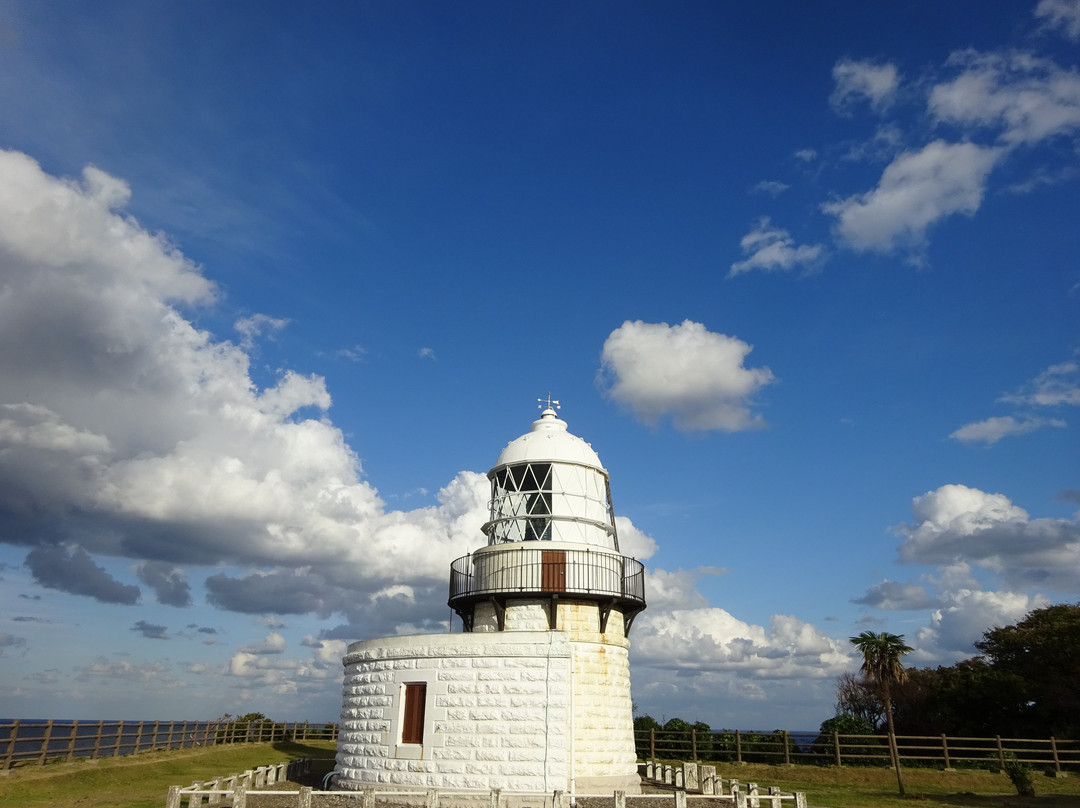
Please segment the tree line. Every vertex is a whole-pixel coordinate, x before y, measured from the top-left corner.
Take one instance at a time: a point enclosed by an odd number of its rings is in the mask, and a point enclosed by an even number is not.
[[[999,736],[1017,738],[1080,738],[1080,605],[1060,604],[1032,611],[1015,625],[990,628],[974,646],[982,653],[949,666],[909,668],[889,686],[894,732],[899,735],[950,735],[974,737]],[[888,727],[888,709],[878,679],[865,673],[840,675],[837,682],[836,716],[821,724],[821,733],[861,734],[880,733]]]

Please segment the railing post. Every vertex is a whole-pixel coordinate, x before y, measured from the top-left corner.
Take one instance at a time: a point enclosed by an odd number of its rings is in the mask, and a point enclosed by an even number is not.
[[[437,789],[428,789],[426,797],[426,808],[438,808],[439,802],[439,793]]]
[[[838,732],[834,731],[833,736],[835,760],[835,764],[838,768],[842,766],[841,748],[840,745]]]
[[[96,759],[99,757],[100,749],[103,737],[104,720],[99,720],[97,723],[96,732],[94,739],[94,743],[91,756],[92,759]]]
[[[141,720],[137,723],[136,735],[134,743],[133,753],[137,753],[141,750],[142,740],[145,722]]]
[[[782,739],[784,744],[785,766],[791,766],[790,755],[789,734],[787,730],[784,729]]]
[[[308,786],[302,786],[299,791],[298,802],[298,808],[311,808],[312,804],[312,788]]]
[[[41,740],[41,745],[38,762],[39,765],[44,765],[47,760],[48,748],[53,726],[53,720],[49,719],[46,724],[44,734]]]
[[[362,808],[375,808],[375,788],[369,788],[362,791]]]
[[[168,790],[166,804],[166,808],[180,808],[180,787],[174,785],[168,787]]]
[[[1055,777],[1061,777],[1061,766],[1056,741],[1055,737],[1051,735],[1050,740],[1051,750],[1055,768]]]
[[[999,763],[1001,770],[1004,771],[1005,767],[1004,751],[1000,735],[996,735],[995,737],[997,748]]]
[[[941,736],[945,771],[953,771],[950,761],[946,734],[943,733]]]
[[[233,808],[246,808],[247,786],[242,780],[233,790]]]
[[[499,808],[501,796],[501,789],[494,788],[490,790],[489,799],[489,808]]]
[[[623,790],[615,790],[613,795],[614,797],[614,808],[626,808],[626,792]]]
[[[698,762],[697,741],[696,735],[697,735],[696,729],[691,728],[691,747],[692,759],[694,762]]]
[[[740,730],[735,730],[736,752],[736,764],[742,764],[742,755],[741,738],[741,734]]]
[[[653,761],[657,760],[656,759],[655,731],[655,728],[650,728],[650,756]]]
[[[76,719],[70,726],[70,735],[68,739],[68,746],[66,756],[66,760],[70,762],[75,759],[76,743],[79,723]]]
[[[16,744],[19,732],[20,720],[16,718],[10,726],[8,744],[3,763],[2,770],[6,772],[10,770],[12,766]]]

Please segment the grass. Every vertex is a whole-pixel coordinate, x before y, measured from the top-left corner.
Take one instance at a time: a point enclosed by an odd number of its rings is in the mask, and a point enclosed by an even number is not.
[[[1035,798],[1020,798],[1005,774],[979,770],[959,770],[952,772],[928,769],[902,769],[907,798],[898,795],[895,772],[890,769],[862,767],[775,766],[752,764],[717,764],[717,776],[737,779],[742,783],[757,782],[761,786],[777,786],[786,791],[800,791],[807,794],[808,804],[814,808],[901,808],[955,808],[960,805],[975,808],[1061,808],[1080,806],[1080,777],[1054,778],[1035,774]]]
[[[133,756],[19,767],[0,779],[0,806],[16,808],[163,808],[169,785],[185,785],[261,766],[304,757],[332,758],[336,745],[331,741],[311,741],[304,743],[279,742],[142,753]],[[1063,808],[1080,806],[1080,776],[1062,778],[1035,775],[1035,798],[1018,797],[1006,774],[969,770],[950,772],[927,769],[903,769],[908,798],[898,797],[895,774],[889,769],[862,767],[839,768],[806,766],[716,764],[718,776],[806,793],[812,808],[932,808]]]
[[[169,785],[187,786],[194,782],[242,772],[249,769],[305,757],[320,758],[334,757],[334,741],[308,741],[301,743],[283,742],[219,746],[206,748],[147,752],[129,756],[78,760],[68,763],[54,763],[43,766],[22,766],[0,776],[0,806],[16,808],[163,808]]]

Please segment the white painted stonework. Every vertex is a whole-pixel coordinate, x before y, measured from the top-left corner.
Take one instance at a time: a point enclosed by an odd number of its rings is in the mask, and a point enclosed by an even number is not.
[[[337,758],[338,788],[357,789],[372,785],[455,789],[466,788],[495,788],[548,792],[558,789],[568,790],[568,753],[570,645],[564,632],[531,632],[424,635],[378,639],[350,644],[345,660],[344,700]],[[401,745],[400,701],[404,683],[428,682],[428,695],[423,745]]]

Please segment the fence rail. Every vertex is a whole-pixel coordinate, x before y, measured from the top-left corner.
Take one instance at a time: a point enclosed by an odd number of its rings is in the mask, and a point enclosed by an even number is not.
[[[7,771],[18,765],[43,765],[51,761],[70,760],[81,757],[95,758],[128,755],[152,750],[186,748],[224,744],[270,742],[281,740],[337,740],[337,725],[302,722],[242,721],[72,721],[50,720],[44,721],[0,721],[0,771]]]
[[[745,763],[890,766],[887,736],[804,733],[779,730],[772,732],[722,731],[677,731],[652,729],[635,731],[637,753],[640,760],[685,760]],[[898,736],[896,741],[901,763],[914,767],[1002,769],[1009,758],[1058,774],[1080,771],[1080,741],[1053,738],[1025,739],[995,737],[925,736]]]

